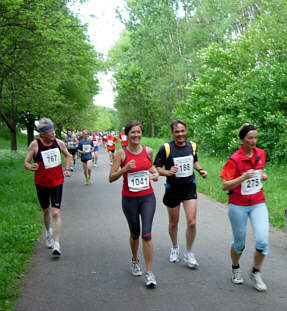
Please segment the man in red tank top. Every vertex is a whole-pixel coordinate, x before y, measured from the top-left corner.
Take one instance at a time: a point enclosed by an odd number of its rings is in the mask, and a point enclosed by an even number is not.
[[[57,256],[61,256],[60,245],[59,243],[60,239],[61,226],[60,207],[62,195],[62,189],[65,176],[69,177],[71,175],[70,170],[71,156],[66,147],[64,142],[56,138],[52,121],[47,118],[43,118],[39,120],[38,129],[40,133],[40,138],[31,142],[24,163],[24,167],[29,170],[35,171],[35,176],[34,181],[36,188],[38,197],[43,213],[43,218],[46,231],[46,244],[48,248],[52,248],[52,255]],[[52,209],[52,213],[54,229],[54,237],[51,224],[50,223],[50,205]],[[63,173],[60,153],[63,153],[65,161],[65,168]],[[35,161],[31,164],[32,159]]]

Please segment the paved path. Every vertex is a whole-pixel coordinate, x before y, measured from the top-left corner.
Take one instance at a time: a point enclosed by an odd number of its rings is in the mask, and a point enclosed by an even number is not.
[[[129,272],[130,252],[128,242],[129,235],[126,221],[121,210],[121,180],[109,185],[107,178],[109,169],[107,154],[101,149],[99,156],[99,168],[93,168],[93,185],[85,186],[82,170],[78,163],[77,169],[72,178],[66,178],[62,208],[63,230],[62,248],[63,254],[57,261],[50,256],[50,250],[45,248],[43,241],[37,246],[31,269],[25,279],[21,297],[18,301],[17,311],[121,311],[126,310],[149,311],[221,311],[225,310],[246,311],[287,311],[287,243],[286,234],[271,229],[270,255],[266,257],[263,273],[268,289],[267,293],[259,293],[252,286],[247,274],[252,264],[253,243],[252,232],[249,232],[245,255],[242,256],[241,267],[244,272],[245,285],[235,285],[231,284],[231,271],[229,255],[229,248],[232,236],[225,206],[212,201],[203,195],[199,195],[198,206],[198,230],[194,249],[201,268],[196,271],[186,268],[182,261],[176,264],[168,263],[170,242],[167,231],[167,213],[162,204],[163,188],[163,180],[153,184],[157,198],[157,208],[153,226],[154,260],[153,269],[159,285],[155,290],[145,289],[143,277],[132,277]],[[182,212],[179,234],[179,242],[182,254],[184,246],[184,216]],[[141,254],[141,264],[143,259]]]

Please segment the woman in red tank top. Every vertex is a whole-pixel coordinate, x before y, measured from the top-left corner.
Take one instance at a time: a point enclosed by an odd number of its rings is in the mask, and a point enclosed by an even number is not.
[[[109,182],[117,181],[122,175],[124,179],[122,193],[122,208],[128,223],[130,231],[130,245],[132,254],[131,271],[132,275],[137,276],[143,275],[139,264],[138,251],[139,247],[140,225],[139,217],[141,217],[142,229],[141,231],[142,239],[143,254],[146,266],[145,283],[147,287],[155,287],[157,284],[154,274],[152,272],[152,267],[153,247],[151,237],[151,231],[153,218],[155,210],[155,198],[150,180],[157,181],[159,176],[157,171],[152,164],[152,148],[141,146],[140,142],[142,135],[142,127],[140,123],[136,121],[131,121],[125,126],[125,131],[128,141],[128,145],[126,149],[121,149],[117,151],[109,176]]]

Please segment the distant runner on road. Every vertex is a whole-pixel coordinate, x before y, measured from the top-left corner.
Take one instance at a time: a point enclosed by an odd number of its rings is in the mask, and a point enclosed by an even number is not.
[[[228,191],[229,198],[228,215],[231,223],[234,240],[231,247],[232,275],[232,283],[241,285],[244,281],[242,277],[239,262],[241,256],[245,247],[246,229],[246,224],[249,217],[254,232],[255,240],[254,264],[249,276],[255,287],[259,291],[266,291],[267,287],[262,278],[261,269],[265,255],[268,255],[269,235],[269,226],[268,211],[263,190],[262,181],[267,180],[267,174],[263,171],[265,166],[266,156],[265,151],[256,147],[258,136],[257,129],[252,125],[245,123],[240,127],[238,136],[242,143],[238,151],[233,154],[224,166],[221,172],[222,181],[222,189]]]
[[[73,156],[72,157],[70,169],[72,171],[74,170],[73,165],[75,166],[76,160],[76,155],[77,151],[78,141],[77,136],[73,134],[74,133],[70,130],[67,131],[67,135],[65,138],[65,143],[69,153]]]
[[[122,128],[122,132],[119,134],[119,138],[121,143],[122,148],[125,149],[128,144],[127,136],[126,135],[124,131],[124,128]]]
[[[52,121],[46,117],[39,120],[38,129],[40,133],[40,138],[31,142],[29,149],[24,162],[24,167],[29,170],[35,171],[34,181],[36,188],[39,202],[43,212],[43,218],[46,231],[46,243],[47,247],[52,248],[52,255],[57,256],[61,256],[60,243],[60,236],[62,224],[60,214],[60,209],[64,177],[65,176],[70,176],[70,166],[71,156],[66,147],[64,142],[56,138]],[[63,174],[61,159],[61,151],[65,158],[65,163],[64,176]],[[54,233],[50,222],[50,205],[51,203],[54,231]],[[33,164],[29,163],[33,160],[35,160]]]
[[[166,176],[166,190],[163,198],[163,202],[167,207],[169,218],[169,233],[172,244],[169,261],[174,263],[179,261],[179,248],[177,239],[179,216],[179,212],[181,201],[185,212],[187,224],[186,235],[186,249],[184,252],[184,260],[188,268],[197,269],[199,266],[194,254],[191,250],[195,238],[196,232],[197,195],[194,169],[205,179],[207,176],[207,171],[203,170],[198,160],[196,149],[196,144],[186,140],[187,132],[186,125],[183,120],[174,120],[171,124],[171,130],[174,140],[161,146],[154,162],[154,164],[161,176]]]
[[[98,133],[94,131],[92,139],[93,145],[93,150],[92,154],[93,164],[94,162],[93,166],[96,167],[97,167],[98,156],[99,144],[99,140],[100,138]]]
[[[121,149],[117,151],[113,164],[110,171],[109,180],[111,182],[118,180],[122,175],[124,180],[122,191],[122,208],[128,223],[130,231],[130,246],[132,254],[131,273],[135,276],[141,276],[142,272],[139,263],[138,255],[140,231],[140,216],[142,225],[142,242],[143,254],[146,266],[145,283],[147,287],[155,287],[157,283],[152,270],[153,247],[151,237],[152,224],[156,206],[156,202],[150,180],[157,181],[159,176],[158,172],[152,164],[152,148],[141,146],[140,142],[142,135],[142,125],[136,121],[130,121],[125,128],[125,132],[129,143],[126,149]]]
[[[118,141],[116,137],[111,134],[111,132],[108,132],[108,134],[104,141],[106,145],[107,150],[109,155],[110,165],[112,165],[114,159],[115,149],[115,145],[117,141]]]
[[[78,146],[78,152],[79,152],[81,156],[81,160],[83,168],[84,175],[86,180],[85,183],[87,185],[92,184],[91,172],[92,164],[92,152],[94,147],[93,144],[92,140],[89,139],[89,133],[86,129],[83,132],[83,137]]]

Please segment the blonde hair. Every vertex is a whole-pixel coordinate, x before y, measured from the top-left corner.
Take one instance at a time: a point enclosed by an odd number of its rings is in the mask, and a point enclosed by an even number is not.
[[[52,123],[51,119],[44,117],[40,119],[38,124],[37,127],[37,128],[39,132],[43,132],[46,130],[43,130],[44,128],[48,126],[52,126],[53,128],[53,121]]]
[[[243,125],[239,128],[238,133],[238,138],[239,136],[239,135],[242,129],[247,126],[250,125],[249,123],[246,123],[242,124]]]

